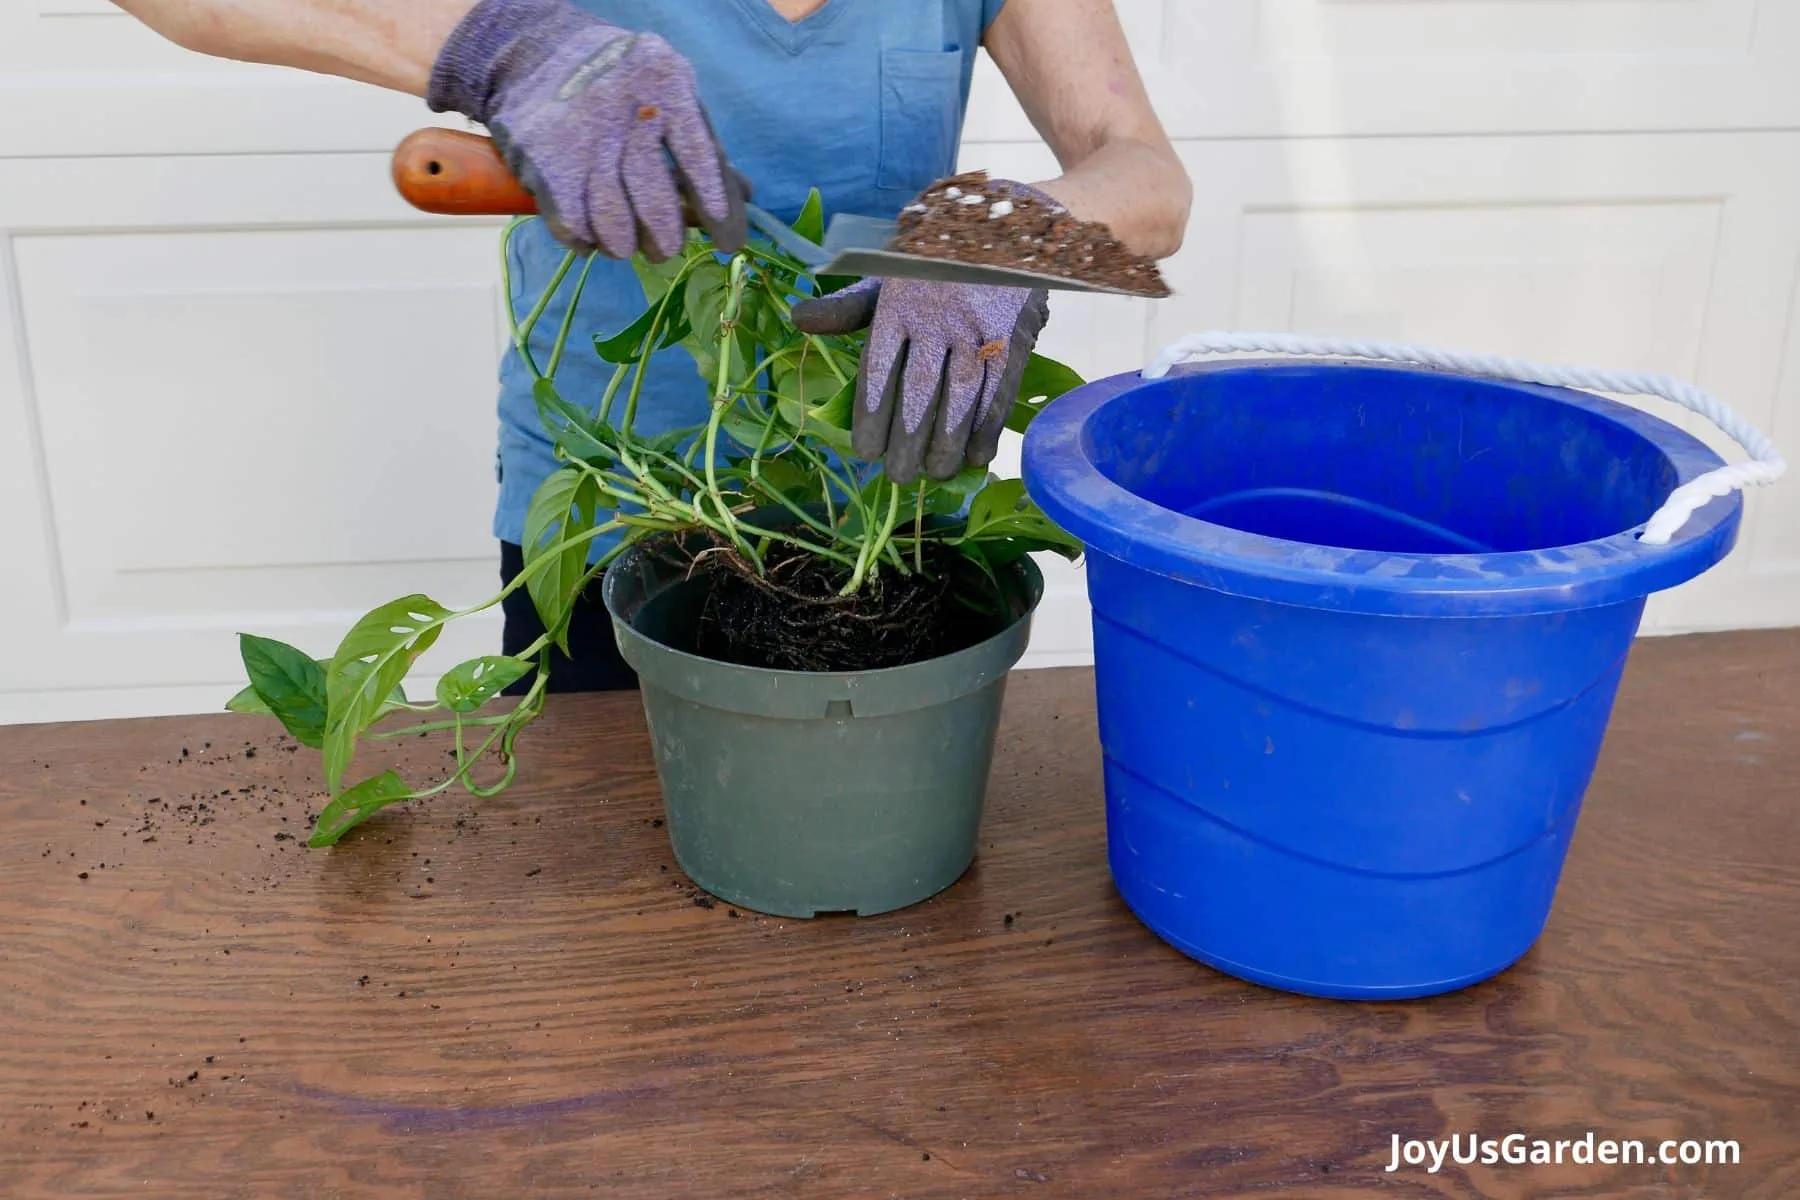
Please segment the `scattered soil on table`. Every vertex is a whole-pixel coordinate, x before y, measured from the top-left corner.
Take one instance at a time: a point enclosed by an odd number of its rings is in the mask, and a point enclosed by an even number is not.
[[[901,213],[889,250],[986,266],[1017,268],[1127,290],[1158,299],[1171,294],[1155,261],[1127,250],[1104,224],[1079,220],[1059,205],[997,194],[983,170],[951,177],[930,187]]]
[[[685,561],[691,571],[711,584],[700,614],[696,651],[707,658],[759,668],[813,672],[876,670],[919,662],[971,646],[992,632],[994,620],[959,600],[958,591],[971,567],[953,548],[931,545],[924,554],[924,571],[901,575],[890,567],[879,571],[855,594],[839,595],[850,574],[847,567],[803,550],[776,542],[765,554],[763,574],[726,545],[716,545]],[[668,556],[684,554],[671,541],[657,551]]]

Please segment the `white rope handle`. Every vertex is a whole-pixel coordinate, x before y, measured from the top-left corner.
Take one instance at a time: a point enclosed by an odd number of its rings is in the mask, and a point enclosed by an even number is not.
[[[1651,545],[1665,545],[1696,511],[1712,499],[1750,486],[1771,484],[1785,473],[1788,464],[1770,440],[1750,423],[1714,397],[1682,381],[1649,373],[1621,373],[1588,368],[1537,364],[1502,356],[1469,354],[1405,344],[1281,334],[1213,332],[1184,336],[1157,355],[1141,373],[1148,379],[1162,378],[1178,362],[1208,354],[1251,352],[1314,357],[1353,358],[1433,366],[1473,376],[1605,392],[1661,397],[1704,417],[1744,448],[1751,460],[1714,469],[1676,488],[1648,521],[1640,540]]]

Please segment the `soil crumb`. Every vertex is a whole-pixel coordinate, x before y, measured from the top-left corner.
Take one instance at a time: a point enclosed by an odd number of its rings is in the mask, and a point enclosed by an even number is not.
[[[895,251],[988,266],[1018,268],[1161,298],[1172,294],[1154,260],[1129,251],[1104,224],[1079,220],[1061,206],[990,194],[988,174],[978,170],[954,176],[930,186],[900,213],[897,232],[887,247]]]

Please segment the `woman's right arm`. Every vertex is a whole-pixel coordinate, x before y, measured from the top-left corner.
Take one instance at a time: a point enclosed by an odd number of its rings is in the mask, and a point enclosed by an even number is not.
[[[168,39],[190,50],[212,56],[293,68],[342,77],[423,97],[437,53],[476,0],[114,0],[117,5]]]
[[[338,76],[422,97],[434,112],[458,112],[486,126],[508,165],[534,197],[552,232],[572,248],[627,259],[640,250],[657,262],[682,251],[687,221],[681,194],[719,249],[734,253],[745,243],[747,183],[729,168],[702,108],[692,67],[661,37],[621,30],[565,0],[114,0],[124,9],[176,44],[204,54]]]

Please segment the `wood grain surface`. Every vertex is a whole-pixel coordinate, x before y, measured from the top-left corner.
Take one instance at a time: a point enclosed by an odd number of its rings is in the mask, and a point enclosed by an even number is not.
[[[1800,631],[1643,642],[1637,647],[1547,934],[1522,964],[1490,983],[1428,1002],[1357,1004],[1302,1000],[1231,980],[1170,951],[1128,915],[1108,884],[1090,675],[1070,670],[1015,678],[976,867],[937,900],[879,919],[768,920],[698,896],[670,857],[636,697],[557,698],[526,740],[520,784],[493,802],[448,799],[390,814],[328,853],[300,842],[320,795],[313,764],[266,722],[228,716],[0,730],[0,1195],[244,1197],[1249,1197],[1254,1196],[1795,1198],[1800,1181]],[[1393,1136],[1582,1137],[1737,1139],[1739,1166],[1482,1166],[1387,1171]],[[447,752],[425,739],[396,755],[417,774]]]

